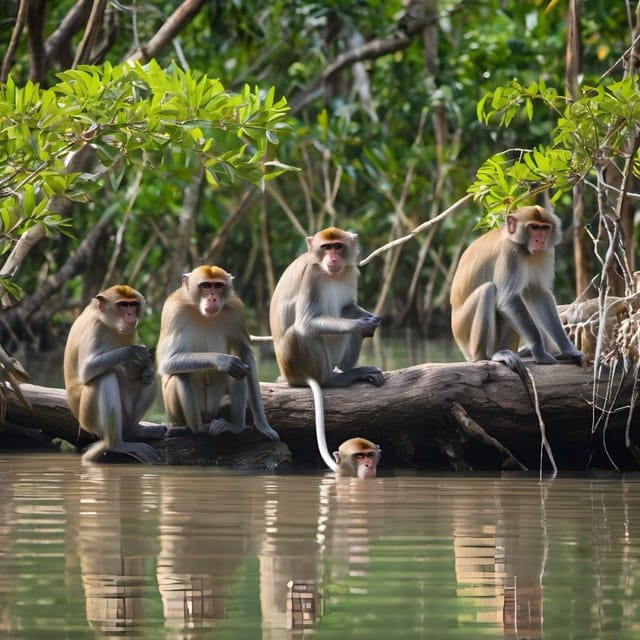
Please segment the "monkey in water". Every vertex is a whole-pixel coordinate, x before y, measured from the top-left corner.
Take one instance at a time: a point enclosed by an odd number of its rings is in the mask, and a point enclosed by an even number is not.
[[[504,227],[490,231],[474,241],[462,255],[453,280],[450,299],[452,311],[452,332],[456,342],[466,359],[472,361],[490,359],[503,362],[519,374],[524,382],[524,369],[520,356],[532,355],[536,363],[551,364],[567,360],[583,366],[587,364],[585,356],[570,342],[561,324],[553,291],[555,247],[561,240],[561,227],[559,218],[538,205],[522,207],[507,215]],[[560,354],[552,355],[547,347],[549,340],[558,348]],[[516,353],[521,340],[527,345],[520,353]]]
[[[162,383],[163,400],[170,424],[186,426],[194,433],[207,433],[214,436],[224,432],[240,433],[246,429],[246,413],[247,395],[255,427],[270,440],[277,441],[280,437],[267,421],[261,397],[255,362],[246,325],[243,303],[235,293],[231,275],[218,266],[200,266],[183,276],[181,286],[168,297],[162,309],[160,334],[157,349],[157,361]],[[219,415],[223,398],[227,393],[231,398],[231,422]]]
[[[321,387],[347,387],[360,380],[380,387],[384,382],[384,375],[376,367],[356,365],[360,355],[363,337],[372,337],[381,320],[357,305],[358,253],[357,235],[334,227],[329,227],[307,238],[307,252],[295,259],[283,273],[274,291],[270,305],[270,323],[276,358],[282,377],[292,386],[309,385],[313,391],[316,413],[316,430],[319,448],[327,465],[336,471],[336,462],[329,456],[324,437],[324,414]],[[343,459],[349,459],[354,452],[350,451]],[[379,453],[374,462],[374,472],[379,458]]]
[[[67,339],[64,354],[64,376],[67,399],[71,411],[78,420],[81,428],[99,438],[83,455],[83,462],[97,461],[107,451],[128,454],[146,463],[158,462],[158,455],[151,445],[133,440],[161,438],[165,432],[164,427],[141,426],[139,422],[152,403],[156,393],[155,374],[152,357],[146,347],[137,343],[137,326],[144,309],[144,298],[139,292],[126,285],[115,285],[97,294],[73,323]]]

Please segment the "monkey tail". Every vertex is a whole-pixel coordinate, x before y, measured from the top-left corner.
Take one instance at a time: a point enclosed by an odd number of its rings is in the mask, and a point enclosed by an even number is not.
[[[99,440],[90,445],[83,454],[82,459],[83,463],[95,462],[106,453],[107,449],[106,444],[104,440]]]
[[[533,408],[536,410],[536,403],[530,388],[525,366],[519,354],[507,349],[503,349],[494,353],[491,359],[494,361],[501,362],[507,366],[519,376]]]
[[[309,377],[306,381],[312,392],[314,400],[316,435],[318,448],[323,460],[330,470],[337,471],[338,466],[330,454],[326,441],[326,437],[324,415],[324,405],[321,387],[317,381]]]

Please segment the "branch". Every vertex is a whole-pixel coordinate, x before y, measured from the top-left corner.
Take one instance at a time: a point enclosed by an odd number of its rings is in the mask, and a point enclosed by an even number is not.
[[[2,63],[2,67],[0,71],[0,82],[4,83],[8,80],[9,71],[16,49],[17,51],[18,44],[24,25],[29,2],[26,0],[21,0],[19,4],[15,23],[9,44]]]
[[[92,0],[78,0],[75,5],[71,8],[55,30],[46,40],[44,46],[44,58],[49,61],[54,60],[58,61],[63,69],[70,66],[73,59],[71,51],[72,37],[83,28],[91,12]]]
[[[312,82],[303,93],[289,101],[290,110],[292,114],[299,112],[311,103],[323,90],[325,84],[330,78],[344,68],[364,60],[376,59],[388,54],[407,48],[413,39],[405,32],[397,31],[389,38],[376,40],[341,54],[331,63],[326,67],[321,76]]]
[[[160,53],[192,19],[205,4],[206,0],[184,0],[181,4],[167,20],[146,45],[142,46],[136,51],[127,57],[128,60],[146,62]]]
[[[419,233],[429,228],[433,225],[439,222],[473,197],[473,194],[468,194],[457,201],[447,209],[435,217],[421,224],[410,232],[408,235],[401,237],[389,242],[375,250],[365,258],[359,262],[359,266],[363,266],[369,263],[373,258],[394,247],[405,243],[414,237]]]

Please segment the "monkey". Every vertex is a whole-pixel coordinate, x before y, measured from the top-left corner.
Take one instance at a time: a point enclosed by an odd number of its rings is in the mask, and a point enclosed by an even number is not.
[[[147,348],[138,343],[137,324],[145,309],[145,300],[139,292],[127,285],[113,285],[96,295],[72,324],[65,346],[63,363],[66,394],[70,410],[78,420],[80,427],[98,438],[83,454],[82,462],[96,462],[108,451],[128,454],[145,463],[156,463],[160,457],[150,444],[128,440],[155,439],[164,436],[165,428],[160,426],[141,426],[139,421],[152,404],[156,393],[155,374],[152,357]]]
[[[343,442],[331,457],[327,446],[324,419],[323,399],[320,386],[312,377],[308,382],[314,395],[315,411],[316,433],[318,448],[323,460],[330,470],[341,476],[346,476],[362,478],[376,477],[377,467],[381,457],[381,448],[376,444],[362,437],[351,438]]]
[[[163,306],[157,352],[157,361],[164,404],[170,425],[184,425],[194,433],[207,433],[214,436],[224,432],[239,433],[247,429],[246,420],[247,395],[255,427],[271,441],[280,440],[277,432],[269,425],[262,402],[254,357],[246,324],[243,303],[234,291],[232,275],[220,267],[203,265],[182,276],[181,286],[169,295]],[[220,415],[222,400],[227,393],[231,397],[231,422]]]
[[[384,382],[384,376],[378,368],[369,366],[356,367],[364,337],[372,337],[381,319],[356,305],[358,272],[357,265],[357,235],[331,226],[306,239],[308,251],[294,260],[285,270],[276,286],[271,300],[269,318],[276,359],[282,376],[291,386],[304,386],[309,378],[314,378],[322,387],[344,387],[363,380],[380,387]]]
[[[561,240],[561,226],[559,218],[538,205],[520,207],[506,216],[506,224],[500,229],[491,230],[471,243],[462,255],[452,282],[450,298],[452,312],[451,323],[454,339],[467,360],[474,361],[488,359],[505,363],[524,380],[524,367],[520,357],[532,356],[537,363],[550,365],[565,360],[586,367],[586,358],[569,340],[560,320],[553,291],[555,247]],[[550,339],[561,352],[556,356],[552,355],[546,348]],[[521,339],[526,343],[525,348],[515,354]]]
[[[332,452],[337,465],[336,474],[343,476],[348,476],[360,478],[367,478],[376,477],[377,468],[381,455],[381,450],[379,446],[367,439],[360,437],[355,437],[345,441],[339,446],[338,451]]]
[[[384,382],[384,376],[378,368],[370,366],[356,367],[364,337],[372,337],[381,319],[356,305],[358,272],[357,265],[358,246],[357,235],[334,227],[329,227],[306,239],[307,252],[298,257],[287,267],[277,284],[270,303],[269,318],[276,359],[282,377],[292,386],[310,385],[316,410],[316,431],[319,449],[323,452],[324,430],[324,416],[321,387],[347,387],[360,380],[380,387]],[[324,460],[333,470],[333,464],[327,450]]]

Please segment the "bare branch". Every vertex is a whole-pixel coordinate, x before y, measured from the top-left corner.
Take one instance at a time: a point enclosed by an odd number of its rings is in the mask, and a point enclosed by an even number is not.
[[[142,46],[136,51],[127,57],[128,60],[145,62],[159,54],[192,19],[204,5],[207,0],[184,0],[181,4],[167,20],[146,45]]]
[[[444,211],[435,217],[426,221],[411,231],[408,235],[401,237],[389,242],[375,250],[359,262],[359,266],[363,266],[369,263],[373,258],[394,247],[405,243],[413,238],[419,233],[429,228],[433,225],[438,223],[473,197],[472,194],[468,194],[457,201]]]

